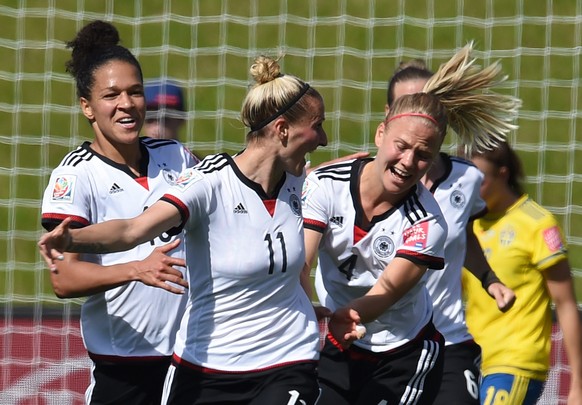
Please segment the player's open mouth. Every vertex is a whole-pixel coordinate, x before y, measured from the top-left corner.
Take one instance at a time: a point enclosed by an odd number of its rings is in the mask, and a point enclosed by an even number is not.
[[[136,120],[130,117],[126,117],[119,120],[117,122],[123,126],[129,129],[133,128],[136,124]]]
[[[403,180],[407,180],[408,178],[412,177],[412,175],[395,167],[392,167],[388,170],[395,176]]]

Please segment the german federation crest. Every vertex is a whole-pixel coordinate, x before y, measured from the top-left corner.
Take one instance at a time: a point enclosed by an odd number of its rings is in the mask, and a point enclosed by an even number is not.
[[[382,235],[378,237],[373,241],[373,250],[375,255],[380,258],[385,258],[389,257],[393,254],[394,250],[394,242],[388,236]]]
[[[296,194],[291,194],[289,198],[289,204],[290,206],[292,211],[296,216],[301,217],[302,213],[301,200]]]
[[[169,185],[175,185],[179,177],[179,174],[174,171],[170,170],[171,169],[164,168],[162,172],[165,180]]]
[[[460,209],[464,207],[466,203],[466,198],[464,194],[460,191],[458,190],[454,190],[451,195],[450,198],[450,202],[453,207]]]

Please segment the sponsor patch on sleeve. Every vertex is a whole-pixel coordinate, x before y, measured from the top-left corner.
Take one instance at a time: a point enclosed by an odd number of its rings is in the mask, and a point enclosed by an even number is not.
[[[64,176],[61,176],[56,179],[54,183],[52,194],[52,201],[59,202],[72,203],[73,201],[76,182],[76,176],[72,175],[68,175]]]
[[[202,179],[202,175],[196,170],[190,168],[183,171],[179,176],[175,183],[176,187],[183,191],[190,187],[193,184]]]
[[[426,247],[426,243],[428,239],[428,222],[425,221],[417,224],[405,230],[403,234],[403,242],[404,246],[413,247],[417,249],[422,249]]]
[[[304,205],[307,199],[313,192],[318,186],[315,182],[309,180],[309,178],[306,178],[303,184],[301,199],[302,204]]]
[[[544,230],[543,233],[543,237],[546,244],[550,251],[554,252],[562,249],[563,247],[561,236],[559,229],[556,225],[552,227]]]

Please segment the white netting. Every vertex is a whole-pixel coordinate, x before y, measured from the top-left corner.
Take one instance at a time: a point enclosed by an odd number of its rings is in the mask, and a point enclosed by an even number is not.
[[[31,396],[52,404],[80,403],[86,380],[86,358],[81,347],[75,314],[80,300],[57,300],[52,292],[45,266],[37,253],[36,242],[40,234],[40,200],[50,172],[67,152],[92,135],[78,108],[73,81],[63,68],[70,54],[63,46],[87,22],[98,18],[114,22],[124,42],[139,58],[146,78],[170,76],[187,90],[188,122],[181,134],[182,140],[201,155],[219,151],[237,152],[243,145],[245,131],[237,116],[248,82],[247,69],[255,55],[284,53],[283,70],[308,80],[325,97],[329,146],[310,157],[314,164],[358,150],[373,150],[373,131],[383,116],[387,80],[401,59],[424,58],[433,71],[469,40],[476,40],[476,55],[484,65],[499,58],[509,79],[501,90],[524,99],[517,132],[510,137],[524,161],[530,195],[558,216],[566,234],[578,290],[582,287],[582,143],[576,138],[582,118],[580,107],[581,89],[582,0],[507,1],[367,0],[228,0],[173,1],[5,0],[0,5],[0,305],[4,321],[0,328],[0,403],[20,403]],[[561,387],[560,377],[567,371],[561,358],[549,386]],[[552,396],[543,401],[550,404],[564,399],[564,392],[552,389]],[[63,380],[62,373],[76,377]]]

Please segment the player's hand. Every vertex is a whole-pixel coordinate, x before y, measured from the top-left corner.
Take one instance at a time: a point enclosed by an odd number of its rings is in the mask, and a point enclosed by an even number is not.
[[[313,168],[309,167],[311,166],[306,166],[306,174],[308,174],[313,170],[317,169],[319,167],[331,164],[340,163],[347,160],[365,158],[370,156],[370,152],[355,152],[355,153],[345,156],[330,160],[322,163]]]
[[[158,247],[145,259],[136,262],[136,279],[147,285],[164,289],[175,294],[183,294],[185,289],[189,287],[188,283],[184,278],[183,273],[174,267],[185,267],[185,259],[168,256],[167,253],[179,246],[181,240],[177,239],[168,244]]]
[[[498,308],[501,312],[506,312],[514,305],[516,298],[514,291],[506,286],[502,283],[498,282],[494,282],[488,286],[487,291],[490,296],[494,298],[497,304]]]
[[[348,348],[354,341],[363,337],[365,333],[365,328],[360,323],[360,317],[357,311],[344,307],[335,311],[332,315],[327,328],[333,337],[343,348]]]
[[[55,260],[64,260],[64,256],[63,253],[67,251],[66,249],[72,245],[72,238],[70,234],[69,229],[71,218],[68,217],[51,231],[42,235],[38,243],[39,249],[41,254],[51,271],[56,271],[56,267]]]

